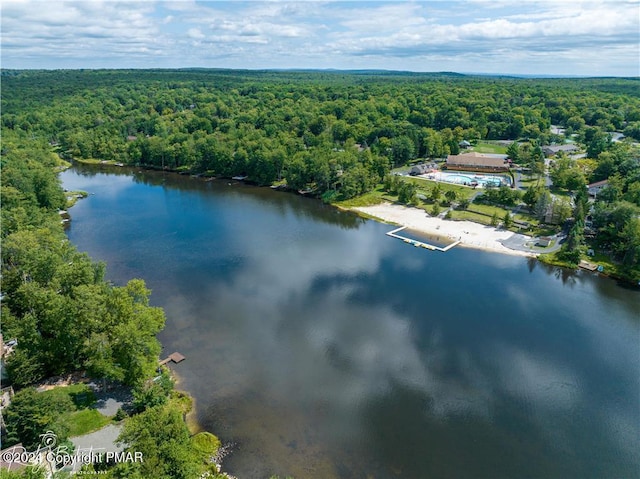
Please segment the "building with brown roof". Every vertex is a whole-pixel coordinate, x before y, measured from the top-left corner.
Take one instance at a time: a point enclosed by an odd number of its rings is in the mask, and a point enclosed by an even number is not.
[[[580,148],[574,144],[565,144],[563,145],[556,145],[544,146],[542,149],[545,156],[550,157],[554,156],[560,152],[564,152],[570,154],[577,152]]]
[[[510,166],[506,155],[490,154],[486,154],[473,152],[456,155],[448,155],[446,163],[447,169],[452,170],[474,171],[485,172],[504,172],[508,170]]]

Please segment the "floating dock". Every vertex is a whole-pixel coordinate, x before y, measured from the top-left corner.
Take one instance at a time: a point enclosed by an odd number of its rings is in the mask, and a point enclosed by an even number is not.
[[[172,361],[173,362],[177,364],[178,363],[186,359],[185,356],[178,352],[173,353],[163,360],[159,362],[159,365],[162,366]]]
[[[456,241],[444,247],[440,247],[416,240],[399,235],[397,233],[407,228],[407,226],[403,226],[386,233],[388,236],[399,239],[403,240],[405,243],[410,244],[416,247],[419,247],[433,251],[438,251],[445,252],[449,250],[460,243],[460,241]]]

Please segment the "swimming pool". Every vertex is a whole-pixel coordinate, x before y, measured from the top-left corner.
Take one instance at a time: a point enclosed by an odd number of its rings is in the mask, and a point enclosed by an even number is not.
[[[490,175],[486,175],[467,172],[460,172],[452,173],[440,171],[427,175],[428,178],[440,181],[456,184],[471,186],[481,186],[479,187],[493,186],[497,187],[503,185],[509,186],[511,182],[510,178],[505,176]]]

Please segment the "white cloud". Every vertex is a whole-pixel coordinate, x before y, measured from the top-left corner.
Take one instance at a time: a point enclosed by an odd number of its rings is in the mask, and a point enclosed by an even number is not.
[[[481,0],[454,2],[278,2],[272,1],[252,2],[194,1],[154,2],[88,1],[52,2],[8,0],[2,3],[2,31],[3,65],[9,68],[32,67],[119,67],[142,66],[192,66],[215,67],[394,68],[414,70],[441,70],[505,72],[505,64],[513,73],[571,73],[617,75],[638,75],[639,66],[640,4],[636,1],[612,2],[488,2]],[[193,49],[194,44],[213,48]]]
[[[415,54],[419,55],[430,46],[446,44],[449,51],[490,52],[500,50],[536,50],[546,47],[550,50],[558,50],[558,45],[545,40],[552,38],[561,39],[560,45],[575,45],[589,40],[588,45],[591,49],[594,43],[607,44],[633,41],[638,35],[638,4],[630,4],[615,10],[606,5],[588,10],[575,9],[549,12],[535,22],[526,15],[515,15],[516,18],[530,21],[514,21],[513,17],[495,18],[486,18],[480,21],[470,18],[461,23],[454,23],[446,19],[438,23],[428,22],[426,17],[422,17],[416,5],[403,5],[380,8],[370,12],[371,16],[364,21],[356,20],[342,22],[351,30],[340,34],[337,44],[344,50],[374,54],[376,49],[381,51],[386,48],[391,55],[394,49],[416,47]],[[499,43],[495,40],[519,39],[525,43]],[[350,12],[354,16],[363,17],[366,10]],[[404,15],[408,18],[408,22],[399,21]]]
[[[153,11],[152,5],[148,4],[85,2],[66,3],[62,2],[53,2],[41,3],[31,2],[2,6],[2,33],[3,59],[25,56],[37,60],[57,63],[60,59],[73,58],[83,61],[99,58],[122,58],[131,53],[158,53],[158,29],[150,16]],[[46,67],[59,67],[65,65],[40,65]]]
[[[204,39],[205,35],[203,34],[199,28],[190,28],[187,33],[190,38],[197,39]]]

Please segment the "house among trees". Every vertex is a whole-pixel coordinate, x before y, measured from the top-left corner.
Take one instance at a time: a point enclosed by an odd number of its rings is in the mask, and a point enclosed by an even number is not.
[[[486,154],[474,152],[470,152],[457,155],[450,155],[447,157],[446,166],[448,170],[459,170],[485,172],[505,172],[511,167],[506,155],[496,154]]]
[[[589,196],[595,198],[601,191],[603,189],[607,186],[608,186],[608,180],[603,180],[601,181],[595,182],[588,185],[587,186]]]
[[[466,140],[463,140],[459,142],[459,147],[462,149],[466,149],[471,147],[471,143],[470,142]]]
[[[564,145],[551,145],[543,147],[542,149],[546,157],[552,157],[560,152],[564,152],[568,154],[575,153],[580,149],[574,144],[566,144]]]

